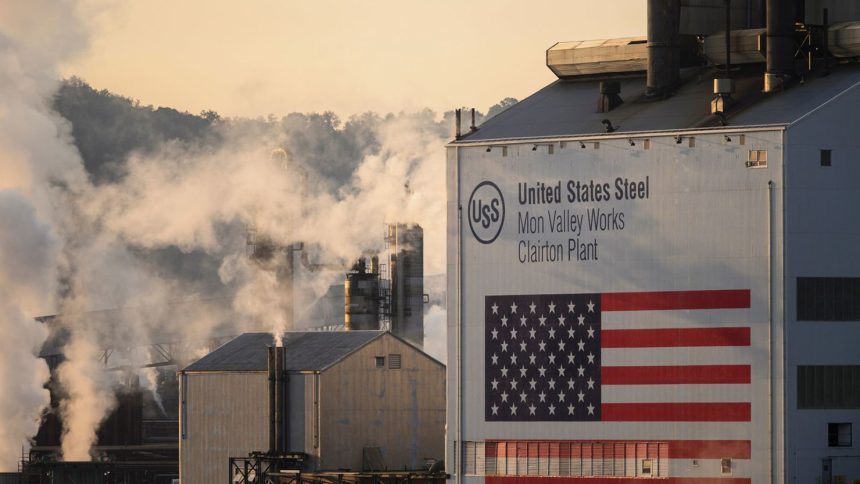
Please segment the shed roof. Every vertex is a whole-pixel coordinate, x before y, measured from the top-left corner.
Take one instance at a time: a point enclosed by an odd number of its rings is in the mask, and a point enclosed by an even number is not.
[[[618,129],[615,133],[651,131],[669,131],[713,127],[719,126],[719,119],[710,114],[710,102],[713,97],[713,80],[716,72],[712,70],[686,69],[682,74],[683,82],[670,98],[654,101],[645,100],[645,78],[620,79],[621,95],[625,103],[608,113],[596,113],[600,80],[557,80],[525,99],[486,121],[477,131],[463,135],[457,143],[481,142],[519,138],[540,138],[570,136],[600,135],[604,133],[603,119],[609,119]],[[860,83],[860,65],[853,63],[834,67],[830,75],[825,76],[818,73],[807,75],[804,83],[795,83],[780,93],[762,94],[762,65],[749,65],[733,75],[735,79],[734,107],[729,110],[727,117],[729,126],[787,125],[822,105],[842,92]]]
[[[381,331],[312,331],[310,332],[284,332],[283,339],[286,355],[285,368],[289,371],[322,371],[387,332]],[[275,343],[270,333],[246,333],[237,337],[185,368],[184,371],[194,372],[217,371],[267,371],[267,348]]]

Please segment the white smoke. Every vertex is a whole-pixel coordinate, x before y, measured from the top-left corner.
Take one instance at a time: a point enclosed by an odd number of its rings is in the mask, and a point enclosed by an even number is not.
[[[86,43],[75,3],[46,1],[0,2],[0,321],[0,378],[4,394],[0,402],[0,471],[14,469],[19,450],[34,436],[50,396],[43,386],[50,376],[46,364],[35,356],[47,335],[46,329],[32,316],[62,312],[59,322],[69,333],[56,376],[66,395],[60,406],[63,423],[62,453],[65,460],[90,460],[99,425],[116,403],[114,395],[124,378],[111,368],[144,364],[132,348],[167,335],[175,340],[202,342],[186,351],[199,356],[207,338],[226,327],[235,332],[260,327],[278,335],[288,328],[287,305],[274,268],[248,261],[243,236],[235,231],[253,224],[279,247],[300,242],[316,251],[321,263],[344,267],[360,255],[382,250],[385,223],[408,222],[424,226],[425,274],[445,273],[445,235],[444,134],[431,113],[389,116],[374,127],[380,150],[364,158],[347,184],[332,192],[331,183],[313,176],[314,167],[271,157],[272,144],[257,138],[227,134],[226,148],[216,151],[195,151],[169,144],[149,155],[132,155],[121,182],[94,186],[88,179],[65,122],[48,108],[56,83],[55,66]],[[143,263],[134,251],[170,247],[206,252],[222,261],[219,273],[225,290],[236,291],[231,301],[235,315],[224,309],[224,300],[197,293]],[[444,359],[444,310],[441,305],[428,310],[428,351]],[[333,274],[321,272],[315,280],[303,281],[319,297],[328,286]],[[101,355],[107,347],[115,350],[111,355]]]

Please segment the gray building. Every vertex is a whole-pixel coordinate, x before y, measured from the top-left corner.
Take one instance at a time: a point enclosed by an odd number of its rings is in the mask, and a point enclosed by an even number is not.
[[[860,426],[860,216],[860,140],[856,123],[860,98],[860,69],[854,34],[860,23],[795,24],[796,17],[775,14],[799,2],[768,2],[769,12],[779,17],[762,30],[731,32],[734,67],[727,73],[723,63],[725,39],[703,39],[704,61],[672,64],[660,51],[684,44],[657,37],[557,44],[547,54],[548,65],[560,78],[448,145],[449,377],[447,459],[454,481],[469,483],[537,483],[547,477],[594,479],[659,479],[677,483],[826,483],[860,480],[857,431]],[[674,2],[648,2],[653,12]]]
[[[442,460],[444,453],[445,388],[445,366],[419,349],[388,332],[378,331],[318,332],[288,332],[283,335],[286,375],[286,414],[283,419],[286,451],[308,454],[305,470],[389,470],[422,469],[429,460]],[[241,335],[180,372],[180,478],[184,484],[222,482],[227,478],[229,457],[244,457],[255,451],[268,451],[270,444],[270,423],[267,348],[273,344],[272,335],[264,333],[250,333]]]

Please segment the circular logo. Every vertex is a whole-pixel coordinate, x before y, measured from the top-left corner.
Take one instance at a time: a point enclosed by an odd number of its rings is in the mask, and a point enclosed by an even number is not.
[[[490,244],[498,237],[504,224],[505,212],[505,206],[502,194],[497,185],[490,181],[483,181],[475,187],[470,197],[467,209],[467,215],[472,233],[479,242],[486,244]]]

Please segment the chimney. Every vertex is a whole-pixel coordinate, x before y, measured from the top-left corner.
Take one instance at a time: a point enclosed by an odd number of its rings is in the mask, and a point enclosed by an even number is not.
[[[599,94],[597,110],[600,113],[605,113],[610,111],[621,105],[623,101],[619,95],[620,91],[620,81],[601,81],[599,84]]]
[[[269,426],[269,453],[273,455],[281,455],[286,453],[288,445],[287,408],[287,374],[285,368],[285,348],[281,346],[267,348],[269,387],[269,411],[270,415]]]
[[[646,94],[650,97],[661,97],[667,95],[680,81],[680,50],[679,39],[680,17],[680,0],[648,0],[647,9],[647,71]]]
[[[771,92],[780,89],[786,79],[794,75],[794,24],[797,13],[797,2],[793,0],[767,0],[766,7],[766,33],[767,37],[766,56],[766,71],[764,79],[764,92]]]

